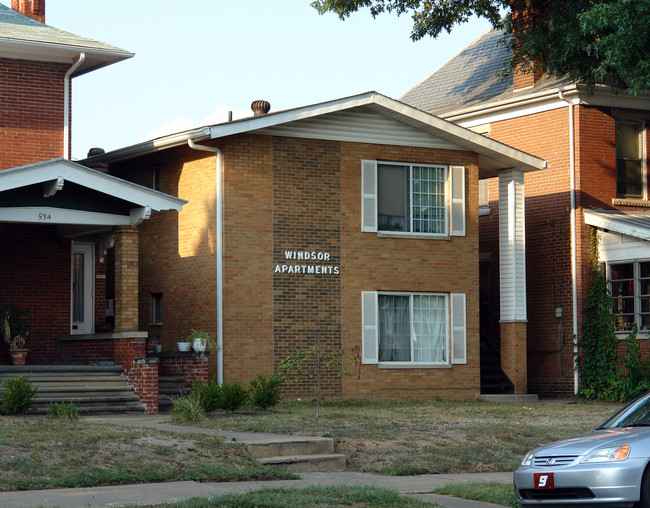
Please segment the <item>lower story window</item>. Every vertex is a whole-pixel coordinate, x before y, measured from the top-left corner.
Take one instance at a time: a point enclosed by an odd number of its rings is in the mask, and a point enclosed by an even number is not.
[[[448,303],[446,295],[434,294],[378,294],[379,337],[379,362],[388,362],[446,363],[448,356]]]
[[[608,265],[610,288],[613,302],[612,309],[615,319],[615,331],[630,331],[635,322],[639,330],[648,330],[650,326],[650,261],[634,261],[636,262],[614,263]]]

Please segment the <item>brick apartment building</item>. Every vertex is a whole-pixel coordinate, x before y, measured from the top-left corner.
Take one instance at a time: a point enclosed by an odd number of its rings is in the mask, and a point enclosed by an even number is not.
[[[473,398],[479,395],[479,333],[478,180],[497,175],[512,205],[501,239],[514,254],[502,269],[511,271],[513,284],[501,294],[515,316],[524,274],[520,256],[523,212],[520,188],[523,173],[543,168],[544,161],[374,92],[270,114],[268,102],[254,102],[255,116],[177,134],[91,157],[82,162],[92,167],[101,166],[111,174],[189,201],[180,213],[159,214],[140,226],[140,327],[159,337],[164,350],[172,350],[188,328],[208,330],[222,347],[211,359],[211,370],[219,379],[247,381],[258,374],[271,375],[287,355],[318,343],[325,349],[341,351],[351,375],[338,379],[330,371],[324,385],[326,395],[338,397],[392,398]],[[504,323],[504,336],[525,341],[525,324]],[[312,395],[311,380],[287,388],[295,396]],[[512,350],[513,377],[521,376],[521,351]]]
[[[622,340],[635,322],[641,331],[642,347],[646,349],[650,295],[647,282],[650,257],[650,225],[647,162],[648,147],[647,124],[650,117],[650,95],[615,94],[607,86],[600,86],[590,95],[581,84],[544,75],[518,74],[499,79],[499,75],[510,55],[505,46],[497,43],[502,33],[490,31],[466,48],[452,60],[405,94],[401,100],[413,106],[540,157],[550,163],[548,168],[525,176],[528,351],[527,391],[541,395],[573,394],[579,387],[579,373],[574,370],[574,336],[579,336],[582,325],[582,311],[590,263],[590,241],[592,228],[600,233],[600,261],[605,263],[612,292],[617,334]],[[507,320],[499,306],[500,289],[498,228],[503,202],[498,193],[498,182],[492,178],[481,188],[480,231],[481,280],[483,289],[482,316],[487,332],[491,315]]]

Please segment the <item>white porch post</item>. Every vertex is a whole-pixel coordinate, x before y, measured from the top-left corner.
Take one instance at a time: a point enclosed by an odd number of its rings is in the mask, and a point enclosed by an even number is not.
[[[524,179],[523,171],[510,169],[499,173],[499,237],[500,259],[500,299],[501,341],[501,368],[515,385],[515,393],[527,393],[527,354],[526,331],[527,316],[526,291]]]

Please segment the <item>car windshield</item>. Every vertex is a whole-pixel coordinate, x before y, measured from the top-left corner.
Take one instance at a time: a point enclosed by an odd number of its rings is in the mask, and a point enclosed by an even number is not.
[[[598,428],[603,429],[620,427],[641,426],[650,426],[650,391],[634,400],[611,417]]]

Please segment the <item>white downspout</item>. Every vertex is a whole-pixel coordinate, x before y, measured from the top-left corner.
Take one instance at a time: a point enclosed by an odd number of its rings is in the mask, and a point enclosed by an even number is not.
[[[71,109],[70,100],[70,92],[71,74],[85,61],[85,52],[82,52],[79,56],[78,60],[66,71],[64,78],[64,126],[63,130],[64,142],[64,159],[69,160],[70,158],[70,107]]]
[[[222,301],[223,293],[222,275],[223,271],[223,249],[222,214],[223,210],[222,187],[222,153],[219,148],[208,146],[195,144],[192,139],[188,139],[188,146],[193,149],[214,152],[216,157],[216,256],[217,312],[217,381],[220,386],[223,381],[223,307]]]
[[[574,346],[573,350],[574,354],[574,394],[578,395],[579,389],[579,375],[577,363],[578,346],[576,342],[578,335],[578,317],[577,272],[577,234],[576,213],[575,150],[574,111],[574,102],[565,98],[561,90],[558,97],[568,103],[569,111],[570,171],[570,191],[571,209],[570,213],[571,227],[571,256],[572,278],[572,306]]]

